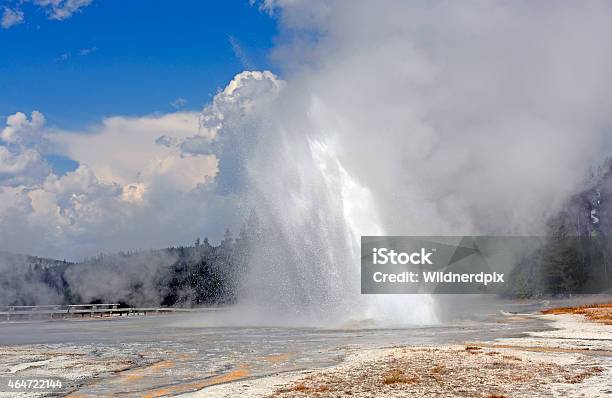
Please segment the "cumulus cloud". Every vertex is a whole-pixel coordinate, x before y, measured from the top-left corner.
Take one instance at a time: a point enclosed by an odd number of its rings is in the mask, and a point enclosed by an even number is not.
[[[2,231],[10,231],[10,237],[0,232],[0,249],[47,255],[78,258],[104,251],[156,247],[188,242],[206,233],[214,237],[236,218],[226,213],[232,198],[215,196],[215,182],[219,160],[213,155],[189,155],[181,153],[180,149],[155,143],[165,134],[174,134],[176,141],[199,132],[199,114],[181,113],[135,118],[111,117],[85,131],[66,131],[45,127],[44,116],[39,112],[33,112],[29,120],[22,112],[9,116],[0,136],[4,145],[0,145],[0,223]],[[78,169],[61,176],[55,175],[44,156],[48,150],[79,161]]]
[[[18,112],[8,117],[5,126],[0,133],[0,146],[0,186],[12,187],[19,186],[29,187],[42,182],[50,172],[50,168],[37,149],[47,144],[40,131],[45,122],[44,116],[39,111],[33,111],[29,120],[24,113]]]
[[[5,126],[0,133],[0,137],[6,144],[16,144],[25,146],[34,144],[41,141],[40,129],[42,128],[45,123],[44,115],[38,111],[33,111],[29,120],[25,114],[21,112],[18,112],[8,117]]]
[[[17,9],[11,9],[5,6],[0,23],[3,29],[7,29],[15,25],[23,23],[24,19],[24,14],[21,10]]]
[[[174,167],[168,156],[176,156],[181,157],[179,153],[162,144],[164,136],[171,136],[178,139],[196,134],[199,130],[199,113],[179,112],[164,115],[139,117],[132,118],[119,116],[106,118],[100,124],[86,131],[59,132],[50,134],[49,139],[64,149],[65,154],[74,159],[85,162],[103,179],[123,184],[138,182],[148,174],[168,172]],[[216,165],[211,157],[198,157],[197,161],[201,164],[202,175],[216,175]],[[185,165],[195,160],[183,157]],[[206,131],[201,131],[202,136],[208,136]]]
[[[164,144],[171,145],[179,149],[184,156],[203,155],[213,153],[220,159],[219,166],[219,173],[222,178],[217,183],[221,191],[235,193],[244,191],[249,189],[247,185],[245,160],[249,157],[261,132],[262,122],[261,115],[265,115],[283,90],[285,82],[269,71],[245,71],[236,75],[223,90],[215,96],[211,104],[204,108],[199,120],[200,130],[197,134],[178,139],[163,139]]]
[[[13,153],[4,146],[0,146],[0,184],[11,187],[18,186],[31,186],[41,182],[50,173],[50,168],[41,157],[39,152],[35,150],[27,150]]]

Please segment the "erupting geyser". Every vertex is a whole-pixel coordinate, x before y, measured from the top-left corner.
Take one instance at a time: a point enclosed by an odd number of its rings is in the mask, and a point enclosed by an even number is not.
[[[274,55],[284,73],[282,80],[270,72],[242,72],[218,95],[202,114],[202,135],[185,140],[181,146],[186,152],[211,151],[199,146],[203,137],[213,137],[213,151],[219,156],[218,186],[236,197],[246,218],[252,212],[261,221],[265,241],[251,249],[248,273],[241,296],[243,305],[253,305],[261,310],[252,318],[273,322],[333,323],[371,318],[391,323],[423,323],[436,321],[431,296],[361,297],[359,291],[359,236],[364,235],[534,235],[543,233],[546,220],[579,188],[589,164],[607,150],[604,136],[612,121],[607,105],[612,102],[612,93],[607,88],[612,59],[606,40],[592,40],[612,34],[602,2],[592,8],[575,3],[562,3],[554,13],[536,3],[443,2],[443,8],[429,2],[354,2],[348,8],[334,2],[264,2],[271,12],[279,12],[282,36]]]
[[[250,322],[316,325],[340,325],[348,321],[387,318],[386,311],[393,314],[392,323],[430,322],[435,319],[427,297],[398,297],[384,300],[385,306],[379,306],[380,298],[360,296],[359,268],[360,264],[360,236],[364,234],[379,235],[384,234],[370,190],[351,177],[337,156],[333,131],[321,131],[316,125],[318,114],[317,107],[303,108],[304,123],[297,125],[284,115],[296,115],[297,109],[288,109],[282,100],[288,87],[270,72],[243,72],[237,76],[203,113],[201,128],[216,135],[216,150],[220,158],[220,176],[231,175],[246,216],[254,216],[262,233],[259,242],[250,248],[247,274],[244,278],[241,293],[241,306],[249,308]]]

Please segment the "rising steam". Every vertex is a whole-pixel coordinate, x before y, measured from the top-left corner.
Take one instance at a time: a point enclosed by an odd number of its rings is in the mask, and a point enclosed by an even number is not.
[[[382,306],[358,296],[358,236],[369,234],[411,235],[516,234],[542,234],[548,217],[557,212],[570,195],[578,191],[591,164],[601,156],[610,119],[612,52],[604,39],[612,33],[608,20],[612,12],[610,3],[556,3],[553,10],[541,3],[433,2],[343,2],[281,1],[264,3],[264,8],[280,16],[282,33],[274,56],[284,72],[284,82],[268,72],[243,72],[204,110],[204,130],[216,129],[221,172],[218,180],[224,181],[224,162],[231,166],[232,181],[239,181],[245,209],[254,210],[273,233],[269,242],[252,251],[244,301],[261,304],[265,311],[322,319],[381,317],[382,307],[395,314],[394,322],[428,322],[434,319],[427,297],[390,299]]]

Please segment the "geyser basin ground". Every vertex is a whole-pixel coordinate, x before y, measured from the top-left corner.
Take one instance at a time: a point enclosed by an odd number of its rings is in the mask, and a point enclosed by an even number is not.
[[[508,316],[506,311],[519,312],[533,311],[538,305],[517,305],[502,302],[470,316],[465,320],[434,326],[397,329],[346,329],[247,327],[207,327],[202,325],[215,323],[216,314],[202,314],[195,327],[193,318],[180,315],[102,320],[70,320],[47,322],[20,322],[0,324],[0,341],[2,345],[0,359],[0,372],[13,375],[59,375],[78,381],[79,386],[72,396],[165,396],[191,392],[241,379],[248,385],[276,374],[300,376],[299,371],[336,365],[349,354],[349,360],[361,352],[379,352],[368,350],[394,346],[439,346],[449,344],[459,345],[501,339],[520,339],[528,332],[547,333],[551,328],[544,320],[530,317]],[[423,360],[421,352],[415,352],[415,360]],[[610,350],[610,339],[602,349]]]

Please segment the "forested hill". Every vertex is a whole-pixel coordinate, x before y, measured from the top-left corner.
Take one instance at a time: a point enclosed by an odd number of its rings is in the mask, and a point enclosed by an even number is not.
[[[194,245],[155,250],[102,255],[75,263],[31,256],[0,252],[0,305],[30,305],[86,303],[118,303],[128,306],[182,306],[215,305],[235,302],[240,276],[244,271],[245,255],[249,242],[245,230],[235,240],[228,230],[223,240],[215,247],[206,240],[197,239]]]
[[[514,297],[526,297],[608,292],[612,289],[612,158],[609,158],[596,172],[585,190],[571,198],[560,212],[549,220],[545,244],[539,249],[524,258],[511,273],[505,294]]]

